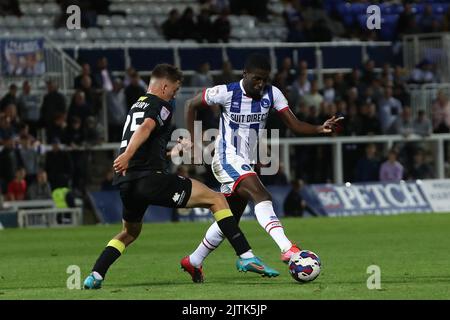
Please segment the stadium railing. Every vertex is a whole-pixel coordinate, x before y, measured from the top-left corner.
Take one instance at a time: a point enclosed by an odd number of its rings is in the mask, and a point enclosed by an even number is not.
[[[18,223],[19,227],[23,228],[38,227],[61,227],[78,226],[82,224],[83,220],[82,218],[83,216],[82,208],[53,208],[49,209],[24,209],[18,211]]]
[[[421,84],[423,85],[409,84],[407,87],[408,92],[410,95],[411,107],[414,115],[416,115],[419,110],[423,110],[427,116],[431,119],[432,113],[432,106],[436,99],[440,90],[445,93],[447,97],[450,97],[450,83],[433,83],[431,84]]]
[[[230,61],[237,72],[242,70],[244,61],[243,57],[254,51],[265,51],[270,55],[274,73],[277,71],[277,67],[284,57],[291,57],[295,65],[301,60],[305,60],[316,75],[321,85],[325,73],[348,72],[355,67],[360,67],[365,60],[373,59],[379,67],[385,62],[392,61],[392,43],[387,41],[368,42],[360,41],[337,41],[330,42],[283,43],[277,42],[246,42],[207,44],[176,42],[151,42],[147,43],[137,42],[129,42],[61,43],[57,45],[75,60],[79,59],[94,63],[102,55],[106,56],[111,62],[111,70],[116,71],[122,71],[131,66],[135,67],[141,75],[148,76],[156,63],[165,62],[172,63],[180,68],[188,75],[194,74],[201,62],[210,62],[212,71],[220,72],[223,61]]]
[[[332,148],[332,155],[330,160],[333,164],[333,183],[341,184],[345,182],[343,174],[344,170],[343,155],[343,146],[346,144],[362,144],[375,143],[384,145],[384,150],[388,150],[396,143],[404,143],[415,142],[424,145],[432,144],[431,150],[433,154],[435,173],[435,177],[439,179],[446,178],[445,173],[445,163],[446,159],[445,150],[445,142],[450,141],[450,133],[446,134],[435,134],[425,137],[413,134],[406,137],[402,135],[386,135],[364,136],[309,137],[302,137],[282,138],[272,141],[263,141],[269,145],[278,145],[280,148],[280,157],[279,161],[284,165],[286,175],[288,179],[294,177],[295,169],[290,162],[292,147],[308,145],[330,145]],[[97,151],[112,151],[116,157],[119,149],[119,143],[104,143],[100,145],[81,147],[76,150]],[[44,145],[42,151],[51,150],[51,145]],[[170,149],[175,143],[175,141],[171,141],[168,146]]]
[[[443,82],[450,82],[450,33],[430,33],[426,34],[416,34],[403,36],[403,59],[405,67],[411,70],[424,59],[427,59],[436,64],[436,71],[442,83]]]

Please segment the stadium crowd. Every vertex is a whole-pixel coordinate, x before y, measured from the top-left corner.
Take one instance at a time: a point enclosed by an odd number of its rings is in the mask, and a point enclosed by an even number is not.
[[[8,92],[0,92],[0,190],[9,199],[38,198],[47,194],[49,188],[68,186],[83,192],[86,185],[89,153],[81,151],[82,147],[103,143],[103,128],[97,120],[104,100],[108,116],[108,129],[110,142],[120,142],[124,118],[128,110],[137,99],[146,92],[148,79],[143,79],[133,67],[126,69],[124,78],[114,77],[108,67],[108,61],[105,57],[98,59],[96,66],[81,61],[82,71],[74,80],[74,93],[69,102],[51,79],[47,83],[47,93],[42,97],[35,95],[28,81],[10,85]],[[385,64],[380,71],[376,70],[374,61],[369,60],[348,74],[339,73],[326,75],[321,85],[304,60],[295,65],[290,57],[285,57],[279,65],[272,81],[287,97],[292,110],[300,120],[319,125],[333,114],[346,117],[335,135],[367,135],[392,134],[428,136],[432,133],[450,133],[450,101],[444,92],[439,92],[433,104],[430,118],[422,109],[413,115],[406,84],[421,84],[439,82],[434,63],[425,59],[412,70],[406,70],[399,65]],[[378,145],[344,144],[344,177],[346,181],[378,181],[432,178],[430,153],[422,143],[399,143],[387,153]],[[262,21],[269,19],[271,14],[266,1],[246,1],[246,6],[242,6],[243,1],[200,1],[201,10],[195,19],[193,10],[188,8],[181,14],[173,9],[161,27],[167,39],[196,39],[200,41],[229,41],[230,25],[227,21],[228,12],[252,14]],[[285,22],[289,29],[288,41],[319,41],[342,36],[353,38],[352,30],[359,29],[346,26],[336,11],[330,15],[321,1],[283,1]],[[301,179],[307,183],[320,183],[332,181],[331,146],[297,146],[291,153],[291,164],[294,169],[296,180]],[[450,11],[443,15],[441,20],[430,21],[427,17],[428,8],[419,19],[410,12],[411,1],[407,1],[399,18],[396,34],[448,30]],[[206,61],[184,85],[196,87],[207,87],[239,80],[230,63],[225,61],[221,74],[212,76]],[[212,108],[198,113],[198,120],[202,120],[205,129],[218,126],[219,108]],[[289,185],[282,164],[278,175],[261,177],[266,185]],[[209,169],[198,172],[192,167],[183,170],[217,188],[217,184]],[[293,137],[280,122],[276,115],[270,115],[268,129],[280,129],[280,137]],[[9,6],[1,6],[1,14],[21,14],[17,1],[9,0]],[[108,0],[93,9],[93,18],[85,23],[94,23],[96,14],[107,11]],[[376,39],[376,35],[358,33],[357,37]],[[103,187],[107,188],[111,173],[108,169]],[[216,21],[209,21],[212,14],[216,15]],[[416,24],[416,29],[411,29],[411,24]],[[61,7],[68,4],[60,1]]]
[[[34,94],[28,80],[21,83],[21,91],[14,83],[0,99],[0,171],[2,192],[18,188],[16,183],[24,179],[29,183],[33,183],[41,169],[45,168],[52,186],[71,185],[82,190],[86,177],[86,154],[78,149],[87,145],[94,145],[103,142],[102,128],[97,121],[102,103],[103,91],[107,110],[110,142],[119,142],[126,113],[133,103],[146,92],[147,84],[132,67],[127,70],[124,78],[114,77],[108,69],[108,61],[104,57],[99,59],[93,73],[88,63],[82,63],[82,73],[74,79],[75,87],[71,101],[67,102],[65,96],[61,94],[53,81],[47,81],[47,92],[42,99]],[[286,56],[273,79],[273,84],[279,87],[288,99],[290,107],[300,120],[315,124],[319,124],[332,115],[341,115],[345,118],[335,135],[367,135],[392,134],[428,136],[432,133],[450,133],[450,101],[443,91],[439,93],[433,105],[431,119],[421,110],[415,115],[409,106],[410,98],[406,89],[406,83],[424,82],[435,77],[428,61],[424,62],[421,68],[408,73],[399,66],[384,65],[381,72],[375,72],[373,61],[367,61],[361,69],[355,69],[347,75],[339,73],[326,76],[322,87],[309,71],[306,62],[301,60],[297,66],[293,66],[292,60]],[[364,151],[365,146],[346,144],[344,153],[346,168],[345,181],[382,181],[393,175],[382,174],[381,160],[386,156],[399,158],[400,162],[392,161],[403,168],[396,177],[408,179],[429,178],[433,176],[432,170],[417,167],[429,166],[430,154],[417,143],[401,143],[388,155],[383,155],[381,149],[374,145]],[[331,168],[323,167],[331,153],[330,146],[295,146],[293,163],[297,177],[308,183],[330,181],[332,177]],[[232,66],[227,61],[221,74],[211,77],[208,64],[204,63],[186,85],[206,87],[238,80],[238,76],[232,72]],[[218,127],[219,109],[211,108],[198,113],[198,119],[203,121],[204,129]],[[282,165],[277,175],[263,177],[264,183],[270,185],[285,185],[289,184]],[[293,136],[280,122],[275,113],[269,117],[268,129],[280,129],[281,138]],[[206,169],[204,179],[213,186],[216,180]],[[42,144],[51,145],[51,150],[45,150]],[[25,195],[16,195],[9,198],[21,198]],[[12,182],[16,187],[8,186]]]

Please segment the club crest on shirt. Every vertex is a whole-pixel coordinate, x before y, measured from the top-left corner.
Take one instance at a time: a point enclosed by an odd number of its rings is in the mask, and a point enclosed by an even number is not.
[[[163,120],[167,120],[168,116],[169,118],[170,112],[166,107],[165,109],[164,105],[161,109],[160,114],[161,119]]]
[[[219,89],[215,87],[208,89],[208,91],[207,92],[209,97],[211,97],[217,95],[219,91]]]
[[[269,99],[263,98],[265,99],[262,99],[260,103],[261,107],[265,108],[269,108],[270,107],[270,103]]]
[[[251,170],[251,167],[249,165],[245,164],[241,166],[242,170],[249,171]]]

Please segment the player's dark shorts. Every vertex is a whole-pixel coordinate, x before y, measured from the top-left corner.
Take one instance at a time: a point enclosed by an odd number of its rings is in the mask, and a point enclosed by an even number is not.
[[[120,189],[120,194],[123,204],[123,219],[128,222],[141,222],[148,206],[153,205],[175,208],[181,208],[185,207],[191,195],[192,183],[190,179],[173,174],[151,173],[150,175],[134,180],[121,183],[119,187]]]

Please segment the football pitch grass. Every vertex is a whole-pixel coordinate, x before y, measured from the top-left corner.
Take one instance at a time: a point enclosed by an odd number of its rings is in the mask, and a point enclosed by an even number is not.
[[[273,300],[310,299],[450,299],[450,214],[408,214],[392,216],[368,216],[333,218],[283,219],[286,234],[304,248],[316,252],[322,260],[322,273],[315,281],[305,284],[296,283],[288,273],[287,266],[281,263],[278,247],[255,221],[243,221],[240,226],[246,234],[256,254],[281,273],[280,277],[267,279],[252,273],[238,273],[235,267],[236,256],[227,242],[210,255],[204,266],[205,284],[193,284],[187,273],[181,271],[179,264],[180,258],[195,249],[210,223],[183,223],[145,224],[141,236],[110,269],[101,290],[70,290],[65,286],[68,278],[67,268],[72,265],[80,266],[82,283],[105,244],[120,230],[120,225],[97,226],[57,229],[6,229],[0,231],[0,299],[124,299],[191,300],[208,299],[231,300],[254,299]],[[366,282],[371,275],[366,269],[372,265],[380,266],[381,273],[381,289],[369,290]]]

